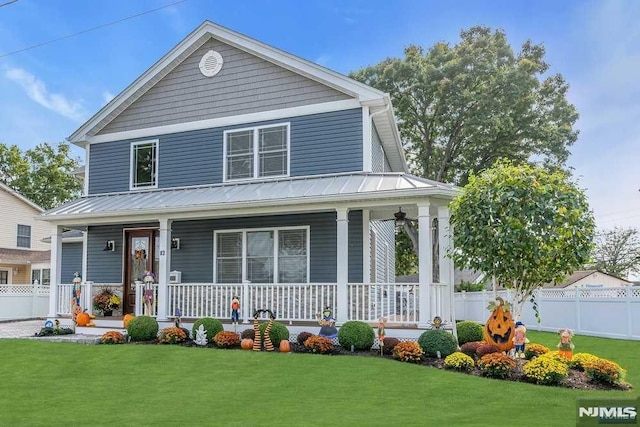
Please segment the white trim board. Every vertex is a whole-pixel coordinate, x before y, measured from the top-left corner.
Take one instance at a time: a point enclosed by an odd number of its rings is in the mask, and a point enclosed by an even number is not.
[[[86,138],[86,143],[91,144],[132,139],[156,136],[182,132],[251,123],[263,121],[283,119],[293,117],[358,108],[361,108],[361,104],[355,100],[343,100],[303,106],[225,117],[169,125],[159,126],[135,130],[111,133]]]

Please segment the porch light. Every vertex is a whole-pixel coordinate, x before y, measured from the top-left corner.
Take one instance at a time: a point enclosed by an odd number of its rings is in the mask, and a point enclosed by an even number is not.
[[[109,251],[114,252],[115,250],[115,241],[113,240],[108,240],[106,243],[105,248],[104,247],[103,251]]]
[[[401,211],[403,210],[399,206],[399,211],[394,214],[395,220],[395,227],[400,228],[404,226],[406,222],[406,212]]]

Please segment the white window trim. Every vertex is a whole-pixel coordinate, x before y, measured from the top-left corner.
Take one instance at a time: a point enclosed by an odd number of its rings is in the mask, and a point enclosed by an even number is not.
[[[33,229],[32,225],[26,224],[17,224],[16,227],[16,247],[17,249],[28,250],[32,249]],[[26,238],[27,236],[19,234],[19,230],[21,226],[24,227],[28,227],[29,231],[29,242],[28,246],[20,246],[18,243],[19,238]]]
[[[290,168],[291,154],[290,145],[291,141],[290,132],[291,127],[289,121],[281,123],[241,128],[231,129],[223,131],[223,182],[241,182],[272,179],[274,178],[289,177],[290,175]],[[286,136],[287,170],[286,174],[278,175],[273,175],[262,177],[259,176],[259,130],[264,129],[278,127],[282,127],[286,127]],[[244,131],[253,131],[253,177],[249,178],[231,179],[227,177],[227,134],[242,132]]]
[[[217,235],[227,233],[242,233],[242,282],[247,281],[247,246],[246,241],[248,232],[272,231],[274,240],[273,264],[274,270],[274,279],[273,284],[280,284],[279,279],[278,251],[279,247],[279,236],[278,232],[282,230],[306,230],[306,252],[307,262],[306,283],[310,283],[310,226],[286,226],[282,227],[249,228],[216,230],[215,229],[213,239],[213,282],[217,284]],[[291,283],[282,283],[286,285]]]
[[[4,271],[8,272],[7,279],[7,283],[8,285],[13,284],[12,271],[14,269],[10,268],[0,268],[0,271]]]
[[[159,176],[159,139],[153,139],[151,140],[147,140],[132,142],[130,146],[130,174],[129,187],[130,191],[136,191],[147,190],[151,188],[158,188]],[[144,145],[147,144],[155,144],[155,181],[154,185],[144,186],[134,187],[134,180],[135,152],[135,148],[139,145]]]

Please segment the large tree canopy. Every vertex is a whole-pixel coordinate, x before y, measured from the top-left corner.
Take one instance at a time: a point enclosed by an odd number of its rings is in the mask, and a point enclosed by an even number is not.
[[[16,145],[10,146],[0,143],[0,180],[32,201],[45,209],[49,209],[81,195],[82,181],[72,174],[80,165],[79,159],[71,157],[70,146],[65,143],[60,143],[57,147],[53,147],[46,143],[41,144],[32,149],[27,150],[23,153]]]
[[[600,230],[596,235],[594,241],[594,247],[592,255],[592,261],[589,265],[590,268],[594,268],[619,277],[627,278],[630,273],[640,273],[640,232],[635,228],[625,228],[618,227],[608,230]]]
[[[352,73],[351,77],[391,94],[400,128],[414,173],[427,178],[463,185],[467,182],[469,172],[478,172],[490,167],[499,158],[508,158],[519,161],[536,161],[548,167],[564,167],[569,154],[568,147],[577,139],[577,131],[572,128],[578,118],[577,110],[565,99],[568,87],[561,75],[556,74],[545,76],[549,66],[544,60],[545,48],[528,41],[523,44],[519,52],[515,54],[502,30],[493,31],[486,27],[474,27],[461,32],[461,40],[454,46],[438,42],[425,53],[422,47],[412,45],[406,48],[404,58],[389,58],[376,65]]]
[[[455,230],[453,257],[457,265],[485,272],[514,293],[514,315],[519,318],[524,302],[531,296],[533,291],[547,283],[558,283],[588,260],[591,252],[593,233],[595,227],[593,215],[589,209],[585,194],[570,181],[566,173],[560,171],[550,172],[528,165],[514,165],[508,161],[498,161],[495,166],[476,176],[472,174],[463,192],[451,205],[452,223]]]

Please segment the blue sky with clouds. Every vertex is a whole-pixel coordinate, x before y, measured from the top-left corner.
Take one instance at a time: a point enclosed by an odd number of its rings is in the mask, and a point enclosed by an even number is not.
[[[342,73],[347,73],[390,56],[401,56],[405,46],[411,43],[427,47],[438,41],[456,42],[461,29],[480,24],[504,29],[516,50],[526,38],[545,45],[551,72],[562,74],[571,86],[568,98],[578,107],[580,136],[573,148],[570,162],[587,193],[600,227],[627,226],[640,227],[640,47],[640,1],[458,1],[452,2],[424,0],[408,1],[348,0],[242,1],[187,0],[170,7],[113,25],[13,55],[1,55],[170,4],[177,0],[54,0],[19,0],[0,8],[0,142],[26,149],[43,142],[55,143],[63,140],[115,95],[122,90],[203,21],[207,19]]]

